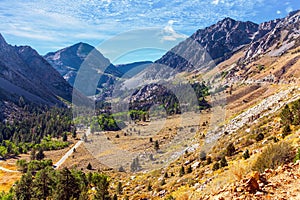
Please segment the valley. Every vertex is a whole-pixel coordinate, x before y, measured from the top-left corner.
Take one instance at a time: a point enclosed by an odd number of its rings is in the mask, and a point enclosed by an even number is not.
[[[198,30],[155,62],[148,61],[114,66],[99,50],[85,43],[79,43],[47,54],[43,57],[30,47],[10,46],[0,34],[0,77],[2,82],[0,92],[1,123],[0,128],[0,193],[0,199],[132,199],[137,200],[154,199],[191,199],[297,199],[300,195],[300,191],[297,187],[300,176],[300,84],[299,80],[300,54],[299,37],[300,11],[294,11],[284,18],[258,24],[251,22],[242,22],[226,18],[207,28]],[[89,69],[88,77],[84,77],[80,74],[82,65],[85,70]],[[76,104],[75,98],[84,103]],[[80,85],[79,80],[84,80],[84,84]]]

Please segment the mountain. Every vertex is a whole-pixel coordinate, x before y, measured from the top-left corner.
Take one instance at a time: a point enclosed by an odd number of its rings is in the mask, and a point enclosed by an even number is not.
[[[197,31],[187,39],[176,46],[166,53],[163,57],[155,62],[161,64],[174,68],[176,68],[179,72],[184,71],[192,71],[195,69],[206,68],[212,65],[217,64],[227,59],[243,47],[251,42],[252,42],[253,38],[259,29],[259,25],[252,22],[244,22],[236,21],[230,18],[226,18],[211,26],[204,29],[200,29]]]
[[[17,103],[22,96],[26,102],[41,105],[64,105],[60,98],[70,101],[72,100],[72,88],[60,75],[57,71],[53,69],[49,63],[33,49],[28,46],[12,46],[7,43],[0,33],[0,97],[1,95],[0,101],[2,105],[2,111],[7,103]]]
[[[88,44],[84,43],[78,43],[76,44],[57,51],[48,53],[44,57],[64,78],[72,85],[73,85],[78,72],[83,63],[88,59],[93,59],[93,57],[97,57],[97,59],[93,66],[91,66],[91,70],[95,73],[99,73],[102,75],[101,79],[99,83],[99,87],[102,87],[102,84],[109,82],[116,77],[120,77],[122,74],[117,68],[94,47]]]
[[[116,67],[121,73],[122,71],[122,75],[123,74],[129,73],[126,75],[131,76],[133,76],[144,70],[148,65],[154,63],[151,61],[143,61],[139,62],[135,62],[126,64],[122,64],[116,65]]]
[[[291,12],[288,16],[282,19],[278,20],[279,19],[268,22],[260,24],[260,30],[264,30],[266,33],[256,41],[252,42],[246,51],[245,56],[241,61],[246,62],[244,61],[248,61],[254,60],[258,57],[264,54],[268,53],[269,56],[279,56],[287,52],[289,49],[294,48],[300,45],[300,33],[299,29],[300,25],[300,10]],[[264,27],[268,27],[267,29]]]

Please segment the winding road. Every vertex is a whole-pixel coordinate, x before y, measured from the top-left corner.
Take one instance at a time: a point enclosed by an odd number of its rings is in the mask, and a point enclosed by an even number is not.
[[[81,140],[79,141],[65,154],[64,155],[57,163],[53,165],[54,167],[54,168],[58,169],[67,159],[70,155],[71,156],[74,151],[74,149],[76,149],[85,141]],[[86,136],[89,136],[91,132],[90,133],[90,128],[88,128],[86,132]]]

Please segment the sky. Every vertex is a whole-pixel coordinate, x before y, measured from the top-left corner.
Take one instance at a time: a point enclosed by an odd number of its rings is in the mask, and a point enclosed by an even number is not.
[[[103,54],[117,64],[142,60],[155,60],[164,54],[167,50],[195,32],[196,30],[209,26],[226,17],[230,17],[237,20],[248,21],[259,23],[273,19],[285,17],[291,11],[300,9],[299,0],[285,0],[281,1],[277,0],[50,0],[0,0],[0,22],[1,20],[0,32],[11,45],[30,45],[42,55],[71,45],[80,42],[85,42],[97,47],[101,47],[104,42],[108,47],[111,41],[116,41],[121,37],[126,38],[131,34],[140,33],[140,42],[147,41],[151,43],[152,33],[161,38],[153,40],[153,46],[145,46],[144,50],[140,44],[139,49],[132,49],[129,41],[120,44],[127,46],[127,52],[122,51],[119,56],[112,57],[106,53],[111,50],[99,48],[104,51]],[[141,30],[155,30],[155,33],[150,31],[138,31]],[[156,45],[159,41],[166,45]],[[160,29],[164,34],[158,34]]]

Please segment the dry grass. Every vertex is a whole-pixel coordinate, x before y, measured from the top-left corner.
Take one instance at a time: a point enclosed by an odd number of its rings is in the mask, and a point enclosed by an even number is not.
[[[291,145],[289,143],[282,141],[284,142],[274,143],[276,144],[271,144],[264,148],[262,152],[257,158],[253,165],[252,169],[256,171],[262,172],[267,168],[271,168],[273,169],[291,160],[292,158],[292,153],[293,153]]]

